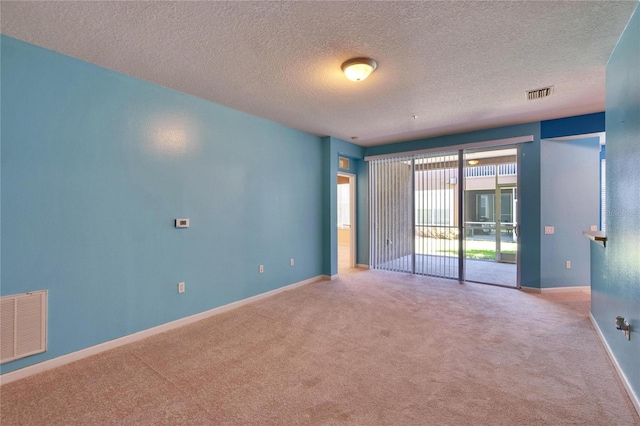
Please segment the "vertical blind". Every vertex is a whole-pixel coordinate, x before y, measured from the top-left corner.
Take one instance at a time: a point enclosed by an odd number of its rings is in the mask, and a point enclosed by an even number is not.
[[[371,242],[370,249],[370,268],[453,278],[459,278],[458,251],[459,247],[458,222],[458,187],[460,183],[458,174],[459,158],[458,151],[422,154],[395,158],[383,158],[371,160],[369,165]]]
[[[371,161],[369,165],[371,232],[370,239],[370,261],[372,269],[377,269],[404,272],[413,272],[413,211],[412,206],[413,194],[413,157],[400,157],[398,158],[387,158]]]
[[[458,151],[426,154],[415,157],[414,162],[416,187],[415,194],[416,224],[415,228],[416,252],[416,273],[420,274],[450,278],[458,278],[459,271],[458,258],[458,179]]]

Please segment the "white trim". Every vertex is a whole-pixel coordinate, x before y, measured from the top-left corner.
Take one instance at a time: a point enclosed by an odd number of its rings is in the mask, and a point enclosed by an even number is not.
[[[367,156],[363,159],[366,161],[388,158],[402,157],[427,153],[436,152],[447,152],[452,151],[490,147],[494,147],[532,142],[534,141],[534,135],[528,135],[526,136],[522,136],[495,140],[469,143],[447,146],[443,146],[432,148],[387,154]]]
[[[545,288],[539,289],[541,288],[535,288],[531,287],[521,286],[519,289],[526,292],[542,294],[556,293],[579,292],[584,292],[591,293],[591,289],[590,286],[579,286],[561,287]]]
[[[357,207],[356,190],[356,183],[357,175],[352,173],[339,171],[337,174],[338,177],[342,176],[348,178],[349,182],[349,201],[350,205],[349,212],[350,217],[349,244],[350,259],[349,268],[355,268],[357,255],[356,249],[357,241],[357,215],[356,211]]]
[[[592,313],[590,312],[589,316],[592,323],[604,347],[606,352],[610,358],[619,377],[628,395],[639,416],[640,414],[640,397],[636,395],[632,388],[628,379],[618,362],[610,347],[603,334]]]
[[[219,314],[274,296],[280,293],[323,280],[323,276],[317,276],[244,299],[203,312],[176,320],[128,335],[74,352],[0,375],[0,386],[39,373],[68,364],[87,357],[131,343],[135,342],[160,333],[181,327],[204,319]]]
[[[550,141],[564,141],[577,140],[581,139],[599,137],[599,145],[606,145],[606,132],[597,132],[595,133],[583,134],[560,137],[548,138],[541,140]]]
[[[333,275],[330,275],[332,276],[326,275],[322,275],[322,280],[328,281],[332,281],[338,279],[339,277],[339,275],[337,274]]]

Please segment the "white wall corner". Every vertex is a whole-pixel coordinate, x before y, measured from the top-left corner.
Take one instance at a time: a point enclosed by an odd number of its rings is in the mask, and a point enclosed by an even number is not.
[[[333,275],[330,276],[328,275],[324,275],[323,274],[322,279],[326,281],[331,281],[335,280],[339,278],[339,275],[337,274]]]

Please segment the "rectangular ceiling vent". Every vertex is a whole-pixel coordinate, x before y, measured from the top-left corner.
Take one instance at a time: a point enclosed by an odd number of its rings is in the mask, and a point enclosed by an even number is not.
[[[543,98],[551,95],[553,86],[549,86],[549,87],[542,88],[528,91],[526,92],[528,101],[529,100],[533,100]]]

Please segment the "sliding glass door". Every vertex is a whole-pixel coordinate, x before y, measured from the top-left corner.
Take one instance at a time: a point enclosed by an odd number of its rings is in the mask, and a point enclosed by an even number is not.
[[[371,268],[510,286],[517,286],[518,236],[518,207],[517,148],[477,151],[449,151],[394,158],[370,160],[370,210],[371,236],[370,264]]]
[[[516,287],[518,285],[517,276],[518,244],[518,181],[517,166],[518,152],[517,148],[464,152],[464,217],[465,231],[464,238],[465,280]]]
[[[422,155],[418,156],[414,159],[414,173],[415,189],[414,194],[415,210],[415,239],[416,243],[415,258],[415,273],[419,274],[458,279],[460,275],[459,261],[458,178],[459,151],[448,152]]]

